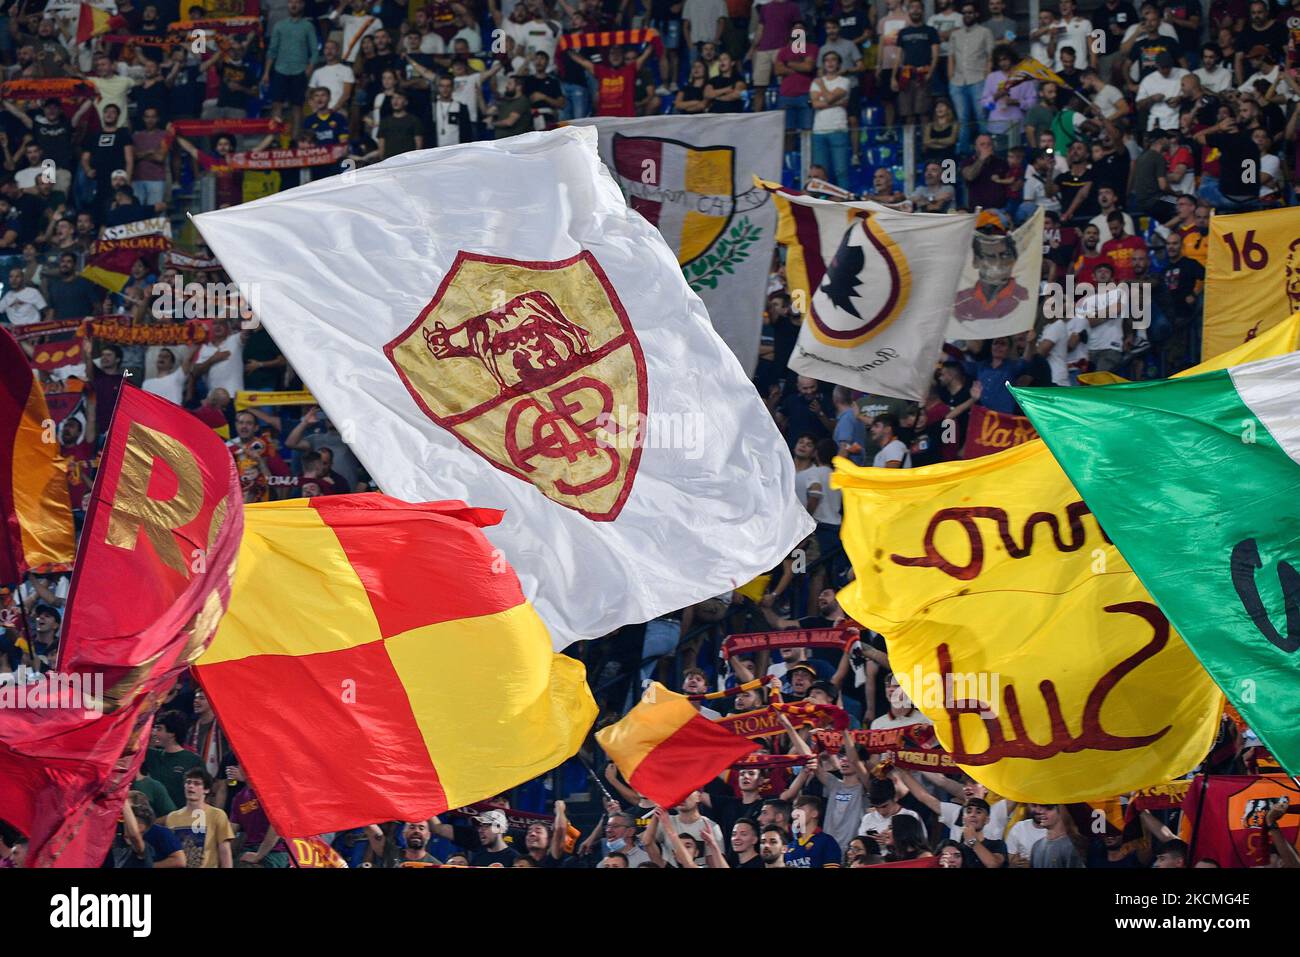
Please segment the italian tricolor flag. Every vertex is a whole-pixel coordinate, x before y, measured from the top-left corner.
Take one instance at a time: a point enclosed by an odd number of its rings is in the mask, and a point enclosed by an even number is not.
[[[1212,677],[1290,775],[1300,774],[1300,352],[1179,379],[1081,388],[1012,389],[1030,419],[1115,545]]]

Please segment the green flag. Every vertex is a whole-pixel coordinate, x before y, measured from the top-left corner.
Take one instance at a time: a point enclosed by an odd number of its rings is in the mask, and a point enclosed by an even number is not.
[[[1012,388],[1016,398],[1111,540],[1217,684],[1289,774],[1300,773],[1300,539],[1300,352],[1181,379],[1083,388]]]

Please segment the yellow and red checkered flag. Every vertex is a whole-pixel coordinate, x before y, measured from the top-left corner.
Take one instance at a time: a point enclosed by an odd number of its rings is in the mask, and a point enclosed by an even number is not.
[[[660,806],[670,808],[679,804],[695,789],[702,787],[733,763],[755,750],[753,742],[702,716],[696,711],[689,697],[674,692],[654,681],[645,691],[640,702],[620,721],[599,731],[595,737],[632,787]]]
[[[555,767],[577,752],[597,712],[580,662],[553,652],[548,631],[521,590],[516,575],[479,529],[497,523],[502,513],[454,502],[410,504],[379,493],[271,502],[248,506],[230,607],[212,644],[196,664],[197,674],[272,824],[283,837],[308,836],[386,820],[418,820],[492,796]]]

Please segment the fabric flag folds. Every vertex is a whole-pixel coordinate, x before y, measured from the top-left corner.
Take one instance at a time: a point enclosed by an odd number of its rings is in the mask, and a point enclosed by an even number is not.
[[[501,515],[455,502],[408,504],[377,493],[259,503],[245,508],[245,531],[230,610],[195,670],[272,824],[282,836],[297,837],[343,830],[379,820],[418,820],[490,797],[555,767],[577,752],[597,713],[581,662],[554,652],[541,619],[524,598],[515,574],[481,532]]]
[[[120,30],[128,27],[128,22],[124,17],[112,14],[104,10],[82,2],[79,10],[76,29],[76,41],[77,45],[84,43],[97,36],[107,33],[111,30]]]
[[[792,459],[770,415],[684,278],[675,256],[652,226],[631,211],[597,155],[594,129],[572,128],[414,153],[237,207],[200,215],[196,224],[233,278],[259,289],[262,321],[382,490],[406,501],[458,499],[505,510],[505,518],[485,532],[510,561],[557,647],[663,614],[734,589],[778,564],[814,527],[796,501]]]
[[[990,339],[1024,332],[1033,326],[1036,318],[1041,274],[1044,216],[1041,208],[1012,233],[999,230],[986,232],[977,231],[973,238],[968,258],[964,265],[946,335],[950,340]]]
[[[798,373],[880,395],[924,402],[953,308],[963,265],[969,257],[976,214],[907,214],[870,202],[838,203],[797,194],[771,183],[763,183],[775,200],[779,219],[777,241],[787,247],[786,275],[796,312],[805,316],[788,368]]]
[[[1284,798],[1293,810],[1300,806],[1300,784],[1281,775],[1200,775],[1193,779],[1182,803],[1182,813],[1179,837],[1189,845],[1188,859],[1199,861],[1207,857],[1223,868],[1246,868],[1269,866],[1272,839],[1265,827],[1267,812]],[[1282,838],[1294,846],[1300,846],[1300,818],[1293,813],[1282,817],[1278,825]]]
[[[74,528],[68,490],[66,464],[59,456],[59,446],[45,430],[50,417],[44,393],[23,350],[7,330],[0,331],[0,437],[0,506],[3,510],[3,546],[0,550],[0,583],[17,584],[31,567],[72,563],[75,549]]]
[[[752,184],[755,175],[767,180],[780,178],[784,123],[780,111],[770,113],[694,116],[600,117],[573,121],[573,125],[593,125],[599,133],[599,154],[633,209],[656,227],[676,256],[691,288],[700,296],[716,331],[751,376],[757,365],[762,325],[754,320],[764,310],[768,275],[774,248],[777,216],[768,192]]]
[[[85,278],[115,292],[120,292],[130,277],[131,269],[137,260],[144,259],[151,272],[156,269],[159,254],[168,250],[172,242],[160,233],[120,239],[108,239],[97,241],[91,246],[87,263],[81,274]]]
[[[1300,208],[1292,206],[1269,210],[1211,217],[1207,254],[1202,357],[1212,358],[1275,327],[1300,309]]]
[[[1013,389],[1055,457],[1152,597],[1256,734],[1290,774],[1300,774],[1300,528],[1300,422],[1295,403],[1300,387],[1300,352],[1182,379],[1124,384],[1085,389]]]
[[[1223,700],[1213,682],[1130,569],[1041,440],[1034,440],[980,459],[910,470],[865,469],[839,459],[833,483],[844,493],[843,542],[858,575],[839,597],[850,617],[886,637],[891,665],[919,709],[934,721],[940,741],[960,765],[991,790],[1016,800],[1049,803],[1089,801],[1179,778],[1206,756],[1216,735]],[[1219,360],[1227,364],[1293,351],[1300,336],[1300,316]],[[1150,476],[1128,494],[1143,495],[1153,485]]]
[[[58,671],[38,679],[47,694],[39,705],[29,697],[0,721],[0,816],[30,837],[29,866],[100,867],[109,849],[125,796],[144,758],[155,711],[178,676],[206,647],[226,604],[243,522],[241,490],[230,453],[203,423],[166,400],[124,384],[102,456],[100,471],[82,535],[63,631]]]
[[[699,714],[686,696],[671,691],[658,682],[653,682],[645,691],[640,702],[620,721],[599,731],[596,739],[631,786],[644,796],[664,808],[673,808],[694,790],[706,784],[734,762],[755,750],[754,743],[710,721]]]

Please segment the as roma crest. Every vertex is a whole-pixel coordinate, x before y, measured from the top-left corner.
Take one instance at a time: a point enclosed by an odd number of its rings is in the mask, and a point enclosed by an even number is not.
[[[383,348],[416,403],[432,420],[499,469],[529,483],[552,500],[597,521],[615,520],[631,490],[639,463],[648,398],[644,357],[625,310],[595,257],[587,251],[557,262],[527,262],[460,252],[430,302],[408,328]]]
[[[845,231],[813,297],[811,305],[812,331],[818,340],[828,346],[851,348],[862,344],[885,329],[905,308],[910,294],[911,272],[906,256],[872,214],[856,214]]]

